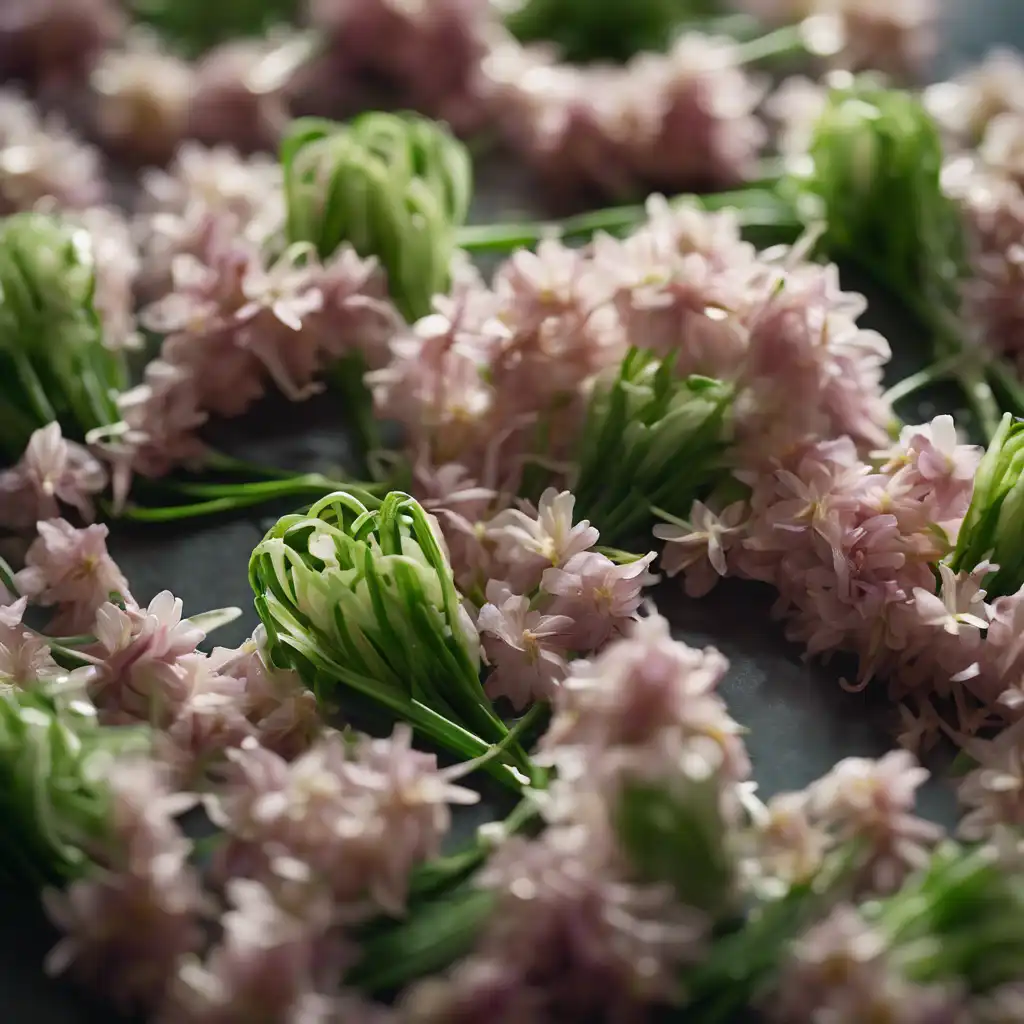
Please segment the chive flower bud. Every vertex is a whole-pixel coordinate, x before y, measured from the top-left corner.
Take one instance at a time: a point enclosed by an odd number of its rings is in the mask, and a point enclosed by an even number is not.
[[[673,515],[686,516],[694,498],[714,484],[724,468],[731,427],[732,389],[728,384],[701,376],[679,377],[673,369],[673,359],[659,360],[651,353],[633,348],[624,359],[614,380],[597,382],[591,401],[574,492],[580,514],[599,527],[604,544],[624,548],[652,525],[656,508]]]
[[[457,232],[465,221],[472,192],[472,163],[464,146],[440,124],[418,116],[369,112],[344,125],[316,118],[298,119],[282,144],[281,159],[284,168],[289,241],[313,243],[324,260],[346,242],[362,257],[377,257],[387,272],[392,299],[410,322],[430,313],[432,296],[446,291]]]
[[[12,459],[19,457],[34,431],[57,420],[65,436],[80,440],[91,430],[120,420],[114,397],[126,384],[126,371],[122,356],[104,346],[101,324],[94,307],[95,272],[90,235],[85,230],[41,213],[20,213],[0,221],[0,436],[5,454]]]
[[[454,584],[451,567],[435,524],[413,497],[394,491],[372,510],[351,493],[336,492],[315,503],[306,514],[284,516],[253,551],[249,572],[257,611],[267,630],[269,657],[275,666],[293,668],[321,700],[329,699],[339,686],[348,687],[407,722],[431,740],[464,757],[480,757],[504,742],[503,757],[529,775],[530,762],[494,711],[480,681],[479,637]],[[509,772],[499,766],[498,775],[509,782]]]
[[[986,581],[985,586],[990,598],[1016,593],[1024,584],[1024,425],[1024,421],[1006,413],[977,470],[972,500],[960,529],[956,547],[951,558],[951,566],[955,572],[972,570],[984,561],[990,561],[999,567]]]

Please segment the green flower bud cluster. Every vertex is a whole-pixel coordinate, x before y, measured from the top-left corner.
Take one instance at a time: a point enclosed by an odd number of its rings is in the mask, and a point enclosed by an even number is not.
[[[433,296],[446,291],[459,228],[464,224],[472,194],[472,164],[465,147],[438,123],[418,116],[371,112],[344,124],[313,118],[297,120],[282,145],[281,156],[285,177],[289,241],[312,243],[324,260],[346,242],[364,257],[376,256],[387,271],[392,299],[406,317],[412,321],[429,313]]]
[[[580,515],[599,526],[604,544],[622,548],[649,529],[655,518],[654,509],[662,509],[675,516],[687,516],[694,498],[714,484],[722,472],[730,435],[733,388],[719,381],[700,376],[680,377],[674,372],[673,359],[659,360],[650,352],[634,349],[626,355],[614,380],[597,382],[591,402],[574,490]]]
[[[118,422],[115,394],[126,385],[126,370],[121,356],[104,347],[102,328],[93,304],[95,277],[91,238],[86,230],[39,213],[21,213],[0,221],[0,436],[5,454],[12,459],[19,457],[33,431],[57,419],[66,435],[80,439],[92,429]]]
[[[253,551],[249,572],[257,611],[266,628],[273,664],[296,669],[320,700],[328,700],[339,686],[348,687],[410,724],[431,740],[465,757],[480,757],[508,738],[508,730],[495,713],[480,683],[479,637],[455,587],[451,568],[435,523],[414,499],[397,491],[372,510],[351,494],[339,491],[323,498],[302,515],[284,516]],[[508,743],[502,753],[513,766],[529,775],[531,764],[517,743]],[[498,764],[498,774],[508,782],[509,772]]]
[[[110,796],[103,779],[112,758],[145,748],[148,742],[143,730],[99,726],[91,708],[63,704],[41,693],[12,689],[0,695],[0,806],[5,824],[0,844],[0,872],[22,881],[29,878],[40,884],[74,879],[90,866],[89,851],[96,852],[107,837],[110,821]]]
[[[957,544],[950,561],[954,571],[971,571],[984,561],[990,561],[998,567],[984,584],[990,598],[1016,593],[1024,584],[1024,442],[1024,421],[1006,413],[977,470],[972,500],[959,532]]]
[[[793,172],[804,222],[824,224],[824,244],[830,253],[860,261],[903,297],[956,308],[956,285],[963,267],[965,245],[961,220],[955,205],[943,194],[940,179],[944,155],[940,132],[918,97],[907,91],[882,88],[867,77],[845,87],[833,89],[814,130],[807,167]]]

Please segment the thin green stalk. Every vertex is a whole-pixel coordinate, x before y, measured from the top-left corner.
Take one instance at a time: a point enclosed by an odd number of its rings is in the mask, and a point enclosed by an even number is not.
[[[783,27],[741,44],[738,48],[738,63],[742,65],[757,63],[782,57],[806,54],[808,50],[806,35],[802,23]]]
[[[517,248],[534,246],[543,240],[582,241],[601,231],[616,234],[638,227],[648,217],[644,204],[631,204],[582,214],[559,220],[479,225],[470,225],[460,229],[456,237],[457,244],[466,251],[475,254],[508,252]],[[801,226],[790,204],[768,189],[749,188],[701,196],[677,196],[672,202],[697,202],[708,212],[735,209],[741,229],[772,228],[796,230]]]
[[[888,389],[883,396],[884,400],[892,406],[925,388],[940,382],[958,378],[959,372],[967,359],[965,353],[958,352],[943,359],[920,371],[905,378]]]

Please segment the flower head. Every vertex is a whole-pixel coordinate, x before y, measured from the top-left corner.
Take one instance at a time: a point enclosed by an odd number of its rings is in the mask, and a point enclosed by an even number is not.
[[[45,606],[57,606],[57,614],[50,629],[68,634],[92,631],[99,608],[115,594],[124,600],[130,598],[127,580],[107,552],[106,541],[109,531],[105,525],[96,524],[76,529],[63,519],[42,520],[38,525],[38,536],[27,552],[24,568],[16,574],[15,581],[22,594]]]

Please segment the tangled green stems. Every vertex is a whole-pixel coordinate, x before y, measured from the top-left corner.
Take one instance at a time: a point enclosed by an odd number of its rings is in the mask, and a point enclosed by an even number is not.
[[[82,707],[39,693],[11,689],[0,696],[0,802],[4,823],[0,845],[0,872],[17,881],[40,884],[71,881],[90,866],[90,851],[96,852],[109,832],[110,799],[102,778],[113,757],[146,749],[148,741],[143,730],[100,727],[91,708]]]
[[[312,243],[325,259],[347,242],[363,257],[376,256],[386,270],[392,299],[409,321],[430,313],[432,296],[446,291],[457,232],[465,221],[472,194],[472,162],[464,146],[440,124],[418,116],[369,112],[344,125],[312,117],[295,121],[280,149],[285,178],[288,241]]]
[[[253,551],[249,571],[257,611],[267,630],[272,663],[294,668],[321,700],[328,700],[339,686],[351,688],[419,730],[423,736],[464,758],[482,757],[502,748],[487,770],[517,789],[536,774],[529,758],[495,712],[481,685],[478,638],[454,584],[451,567],[426,512],[412,497],[394,491],[372,510],[350,493],[336,492],[315,503],[306,515],[284,516]]]
[[[674,359],[658,360],[652,353],[634,348],[626,355],[614,380],[597,383],[590,407],[574,490],[580,515],[599,525],[603,541],[613,547],[623,546],[648,530],[660,509],[676,517],[688,515],[693,499],[713,485],[725,467],[724,456],[729,443],[733,388],[719,381],[699,376],[680,377],[674,370]]]
[[[7,459],[18,459],[34,431],[58,420],[65,435],[80,440],[92,429],[111,425],[120,419],[114,396],[127,385],[127,372],[122,355],[105,347],[102,328],[94,306],[95,272],[90,233],[58,218],[36,213],[20,213],[0,221],[0,445]]]

